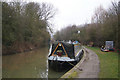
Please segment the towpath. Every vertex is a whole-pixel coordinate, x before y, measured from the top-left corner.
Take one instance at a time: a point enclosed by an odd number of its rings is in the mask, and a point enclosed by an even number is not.
[[[99,60],[97,54],[91,50],[86,48],[84,48],[84,52],[85,52],[84,56],[80,62],[73,68],[64,75],[60,78],[98,78],[99,72],[100,71],[99,66]]]

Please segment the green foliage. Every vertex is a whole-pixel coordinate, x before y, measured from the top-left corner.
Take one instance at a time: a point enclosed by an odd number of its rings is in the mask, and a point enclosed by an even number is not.
[[[45,45],[46,42],[47,44],[49,39],[50,41],[50,35],[47,30],[48,22],[48,20],[54,16],[53,13],[55,12],[51,6],[51,5],[44,3],[40,3],[42,4],[31,2],[27,3],[15,2],[3,2],[2,5],[2,31],[3,37],[2,39],[4,48],[3,49],[3,53],[6,53],[4,52],[5,47],[7,50],[9,46],[9,50],[13,51],[14,49],[15,51],[15,47],[20,48],[24,48],[22,47],[29,49],[32,46],[39,47]],[[25,46],[29,46],[29,48],[27,47]],[[31,46],[30,45],[31,43]]]

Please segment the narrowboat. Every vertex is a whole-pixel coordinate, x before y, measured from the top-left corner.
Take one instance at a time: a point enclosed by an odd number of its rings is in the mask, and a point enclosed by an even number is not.
[[[66,66],[66,65],[69,66],[67,65],[72,65],[72,66],[76,64],[78,62],[79,62],[82,57],[84,52],[83,53],[82,45],[81,47],[80,43],[76,43],[76,44],[61,41],[57,41],[51,44],[48,57],[49,67],[53,67],[54,69],[59,67],[63,67],[62,68]]]

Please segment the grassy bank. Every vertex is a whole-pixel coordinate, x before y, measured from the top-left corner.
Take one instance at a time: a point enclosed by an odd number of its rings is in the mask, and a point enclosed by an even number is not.
[[[114,52],[103,52],[99,49],[101,48],[91,47],[85,47],[91,49],[92,50],[98,55],[100,62],[100,69],[99,78],[118,78],[118,53]]]

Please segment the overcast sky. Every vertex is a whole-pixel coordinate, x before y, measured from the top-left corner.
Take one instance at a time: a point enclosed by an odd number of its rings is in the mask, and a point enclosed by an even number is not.
[[[56,15],[55,16],[51,21],[52,25],[53,23],[54,31],[55,31],[59,30],[67,26],[68,25],[74,25],[72,24],[80,25],[86,23],[90,23],[91,19],[91,17],[93,14],[96,8],[100,6],[101,5],[106,9],[111,5],[111,1],[119,1],[117,0],[33,0],[31,1],[38,2],[45,2],[53,4],[54,7],[58,9],[56,10],[58,10]]]

